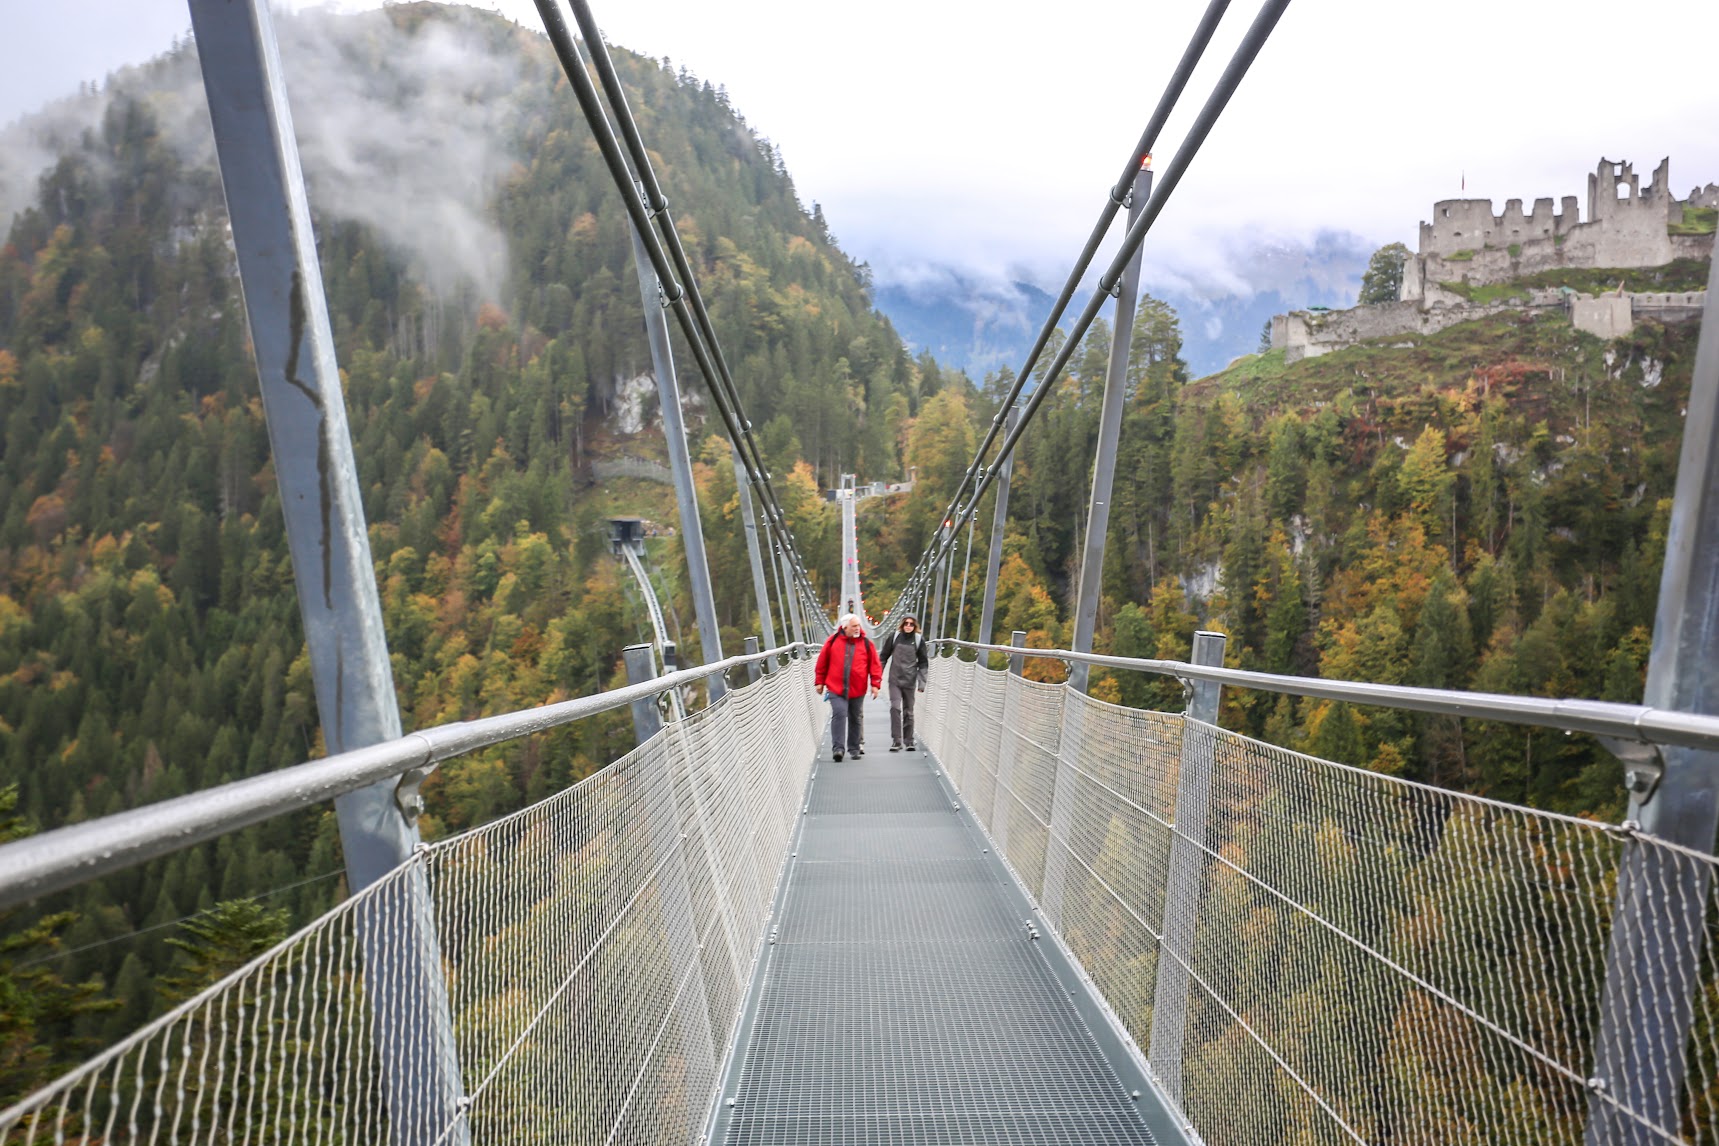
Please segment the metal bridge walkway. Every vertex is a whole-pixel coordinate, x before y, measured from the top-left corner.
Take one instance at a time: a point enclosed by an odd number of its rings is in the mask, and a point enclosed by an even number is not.
[[[889,754],[888,703],[881,698],[866,703],[866,757],[833,762],[824,736],[776,918],[723,1099],[716,1141],[748,1146],[767,1143],[1153,1143],[1136,1102],[1103,1054],[1026,924],[1029,912],[984,835],[956,802],[928,752]]]

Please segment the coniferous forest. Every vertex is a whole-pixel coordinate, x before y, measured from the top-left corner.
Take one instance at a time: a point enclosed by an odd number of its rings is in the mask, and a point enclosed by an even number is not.
[[[492,13],[402,4],[362,15],[304,15],[282,25],[286,72],[330,79],[292,88],[402,714],[408,730],[590,693],[617,683],[620,651],[649,625],[606,541],[608,514],[676,521],[669,488],[641,477],[598,477],[604,461],[663,456],[641,306],[622,206],[547,43]],[[1185,657],[1196,626],[1225,630],[1235,667],[1445,687],[1639,701],[1696,330],[1643,324],[1631,338],[1603,344],[1554,317],[1473,322],[1405,346],[1363,347],[1286,367],[1277,351],[1189,380],[1175,311],[1147,296],[1137,313],[1097,648],[1122,655]],[[193,46],[188,44],[20,126],[50,157],[0,247],[0,840],[88,819],[303,761],[320,753],[317,714]],[[831,595],[839,581],[838,517],[820,494],[847,471],[867,481],[917,476],[912,493],[867,501],[859,516],[863,575],[874,612],[889,604],[928,539],[1011,377],[970,380],[911,352],[869,302],[867,269],[842,253],[816,205],[802,204],[780,156],[712,84],[660,60],[614,53],[813,579]],[[0,1099],[19,1095],[242,962],[343,894],[332,812],[285,817],[0,918]],[[1623,804],[1617,764],[1590,740],[1228,691],[1226,725],[1335,760],[1558,811],[1615,816]],[[1067,641],[1083,519],[1110,329],[1091,330],[1017,456],[995,632],[1023,629],[1039,648]],[[426,835],[453,833],[571,784],[626,751],[633,737],[624,711],[443,765],[426,785]],[[757,631],[733,473],[685,347],[679,349],[724,648]],[[479,161],[414,138],[397,153],[359,135],[354,118],[409,126],[435,98],[450,100],[443,137],[483,142]],[[1181,707],[1173,681],[1099,672],[1093,693],[1127,705]],[[660,537],[650,551],[672,617],[691,619],[678,541]],[[981,506],[962,635],[976,624],[990,514]],[[469,63],[453,78],[432,71],[453,46]]]

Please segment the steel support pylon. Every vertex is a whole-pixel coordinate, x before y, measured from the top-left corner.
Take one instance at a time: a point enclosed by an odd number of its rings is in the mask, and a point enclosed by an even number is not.
[[[265,0],[190,0],[189,6],[212,124],[324,738],[331,755],[391,740],[402,732],[323,283],[272,18]],[[395,1143],[465,1142],[462,1085],[428,890],[421,867],[412,868],[409,893],[384,907],[358,908],[368,991],[376,1019],[378,1059]],[[350,889],[358,893],[410,860],[419,841],[415,823],[419,771],[338,797],[335,804]]]
[[[659,283],[637,229],[629,225],[674,486],[676,491],[686,563],[704,664],[713,664],[723,659],[714,601],[676,373]],[[727,688],[719,674],[708,678],[709,699],[713,703],[723,696]]]
[[[1612,926],[1586,1138],[1588,1145],[1663,1141],[1645,1122],[1678,1133],[1682,1124],[1682,1096],[1703,950],[1711,890],[1708,865],[1683,862],[1668,849],[1630,839],[1625,845],[1618,875],[1618,902]],[[1719,262],[1712,266],[1693,374],[1644,697],[1651,708],[1708,715],[1719,714],[1719,468]],[[1719,823],[1719,752],[1664,745],[1655,760],[1650,750],[1626,766],[1631,788],[1630,817],[1645,834],[1707,854],[1712,852]]]
[[[760,542],[747,471],[737,447],[731,446],[739,500],[761,627],[769,649],[777,647],[776,632],[769,596],[768,584],[764,572]]]
[[[1142,258],[1141,248],[1136,249],[1118,284],[1114,330],[1103,395],[1093,472],[1071,650],[1084,653],[1091,651],[1098,606],[1102,593],[1103,567],[1127,377]],[[1129,195],[1128,227],[1133,227],[1151,194],[1152,176],[1150,167],[1141,167]],[[1087,690],[1090,666],[1078,661],[1071,664],[1069,685],[1083,694]]]

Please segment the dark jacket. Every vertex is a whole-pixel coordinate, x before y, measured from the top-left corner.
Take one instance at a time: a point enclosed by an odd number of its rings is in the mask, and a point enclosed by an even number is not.
[[[836,695],[851,697],[863,696],[867,690],[868,680],[871,688],[880,688],[882,683],[882,665],[875,647],[863,633],[857,638],[849,638],[839,630],[824,643],[815,665],[815,684],[823,686]],[[849,642],[855,645],[847,683],[841,680],[843,665],[846,661]]]
[[[909,639],[898,630],[885,638],[880,656],[887,669],[890,682],[899,687],[913,687],[924,688],[928,674],[928,646],[923,634],[916,632]]]

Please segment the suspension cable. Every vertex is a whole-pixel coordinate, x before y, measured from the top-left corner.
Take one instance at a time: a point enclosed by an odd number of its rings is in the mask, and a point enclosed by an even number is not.
[[[1092,229],[1006,398],[1002,401],[942,517],[948,519],[957,508],[967,487],[980,476],[986,454],[1003,430],[1007,413],[1016,403],[1117,214],[1124,205],[1137,173],[1148,156],[1218,27],[1231,0],[1211,0],[1208,5],[1115,185],[1109,189],[1098,219]],[[930,554],[929,546],[921,561]]]
[[[992,465],[985,471],[964,507],[956,508],[959,496],[944,517],[958,525],[976,511],[979,502],[1018,443],[1034,415],[1052,391],[1057,378],[1078,349],[1080,343],[1122,275],[1130,258],[1142,242],[1289,4],[1290,0],[1266,0],[1180,146],[1156,184],[1144,210],[1122,240],[1122,244],[1062,347],[1026,403],[1013,430],[1007,434]],[[919,564],[935,558],[950,545],[949,538],[940,535],[928,547]],[[976,457],[969,474],[979,469],[981,458]],[[1023,380],[1017,379],[1012,395],[1020,389]]]
[[[556,0],[534,0],[548,36],[572,88],[659,281],[665,306],[673,310],[710,390],[731,441],[744,455],[752,453],[752,460],[744,467],[765,508],[768,527],[780,536],[791,557],[794,576],[810,588],[803,559],[795,543],[742,411],[730,402],[734,399],[725,364],[719,370],[720,347],[702,337],[709,322],[707,313],[701,325],[695,314],[689,291],[675,275],[634,176]],[[600,37],[587,41],[594,57],[607,58]],[[630,122],[630,114],[621,115],[626,107],[623,97],[616,116]],[[640,174],[648,173],[648,159]],[[630,135],[637,140],[636,126]],[[664,202],[658,189],[657,202]]]

